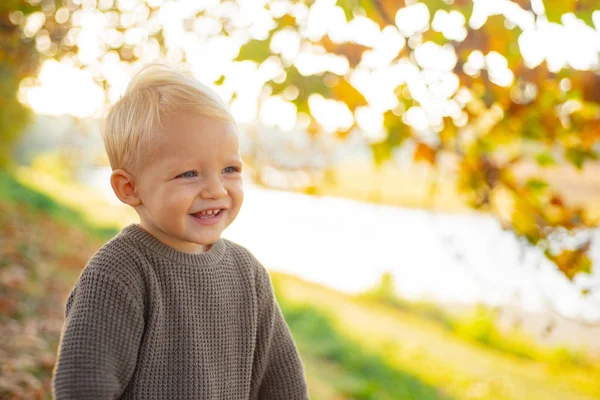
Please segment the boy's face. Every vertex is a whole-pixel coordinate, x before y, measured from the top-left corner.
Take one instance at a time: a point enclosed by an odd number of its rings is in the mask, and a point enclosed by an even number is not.
[[[232,122],[214,119],[185,112],[163,116],[162,121],[165,132],[151,156],[146,160],[135,176],[135,185],[142,204],[136,208],[140,216],[142,227],[162,242],[181,251],[196,253],[207,251],[210,245],[219,239],[222,232],[237,216],[243,201],[243,193],[241,172],[242,162],[240,157],[237,130]]]

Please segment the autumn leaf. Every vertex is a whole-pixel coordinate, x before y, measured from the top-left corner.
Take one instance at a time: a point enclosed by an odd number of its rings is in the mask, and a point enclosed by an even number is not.
[[[548,255],[548,258],[554,262],[562,273],[571,281],[578,273],[584,273],[588,274],[591,272],[592,262],[588,255],[586,254],[587,246],[581,246],[583,247],[573,250],[564,250],[556,255]]]
[[[344,101],[350,110],[353,111],[360,106],[365,106],[368,104],[366,100],[362,94],[344,78],[340,78],[337,84],[331,90],[335,98],[339,100]]]
[[[416,147],[413,158],[417,162],[424,161],[432,165],[435,164],[436,157],[437,153],[437,150],[422,142],[419,142]]]

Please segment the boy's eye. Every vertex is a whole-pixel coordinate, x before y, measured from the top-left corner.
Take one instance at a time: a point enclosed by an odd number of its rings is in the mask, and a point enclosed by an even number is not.
[[[191,178],[196,176],[196,172],[194,171],[188,171],[184,173],[179,175],[179,177],[187,178]]]
[[[226,173],[233,173],[238,172],[241,170],[237,167],[231,166],[224,169],[225,174]]]

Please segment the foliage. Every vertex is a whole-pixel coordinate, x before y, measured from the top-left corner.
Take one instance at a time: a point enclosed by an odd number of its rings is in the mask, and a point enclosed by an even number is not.
[[[410,81],[400,84],[395,90],[400,108],[384,112],[385,139],[372,142],[374,162],[382,163],[392,156],[392,149],[409,141],[416,142],[413,160],[436,165],[440,155],[447,153],[454,155],[459,176],[458,185],[466,200],[473,207],[500,215],[492,206],[498,192],[508,193],[514,203],[514,210],[508,218],[502,220],[504,226],[546,250],[550,249],[552,234],[559,228],[566,228],[565,235],[594,225],[581,208],[569,205],[547,185],[520,182],[513,174],[514,166],[530,160],[544,166],[556,160],[582,168],[587,161],[597,159],[600,149],[600,112],[598,90],[600,79],[597,74],[568,67],[556,70],[544,62],[533,68],[528,67],[516,44],[523,30],[503,14],[489,15],[479,29],[466,24],[466,36],[463,40],[449,39],[430,25],[437,10],[459,12],[467,21],[477,5],[469,1],[444,2],[437,0],[423,0],[430,13],[428,28],[408,36],[408,42],[391,61],[391,65],[411,65],[424,74],[434,74],[435,70],[415,60],[416,51],[423,43],[433,48],[432,43],[451,48],[458,59],[451,73],[458,77],[461,86],[448,99],[461,105],[461,115],[442,115],[440,120],[421,128],[406,125],[405,112],[411,108],[436,113],[426,108],[428,97],[418,93]],[[348,21],[365,16],[378,24],[381,29],[395,27],[396,12],[406,6],[404,1],[354,1],[337,1]],[[532,10],[529,1],[516,1],[516,6],[540,23],[547,19],[560,24],[562,15],[571,12],[592,26],[591,16],[596,6],[591,2],[569,2],[546,0],[544,10]],[[336,44],[328,32],[318,38],[303,38],[303,43],[322,46],[328,53],[345,56],[350,66],[350,71],[333,82],[349,82],[356,70],[370,70],[361,64],[370,48],[351,40]],[[485,67],[475,73],[465,66],[475,52],[502,56],[515,77],[510,84],[500,84]],[[546,254],[570,280],[579,273],[589,273],[591,269],[586,244],[558,255]],[[326,97],[344,102],[353,113],[364,103],[347,100],[355,97],[352,86],[335,91],[331,87],[331,72],[306,76],[315,88],[315,78],[321,82],[314,90]],[[239,59],[265,60],[261,52],[255,51],[257,41],[252,40],[242,48]],[[270,37],[280,30],[306,27],[297,18],[294,23],[277,24]],[[276,86],[300,86],[295,73],[288,74],[285,81]],[[287,72],[296,70],[295,64],[282,57],[279,61]],[[293,100],[299,109],[306,109],[300,100]],[[424,140],[432,133],[436,134],[435,140]],[[263,51],[268,48],[266,40],[261,42]],[[565,89],[566,82],[571,84],[571,89]]]
[[[39,56],[35,49],[33,40],[23,41],[20,29],[9,20],[9,13],[17,11],[30,13],[36,8],[20,0],[5,0],[0,5],[0,82],[3,82],[0,86],[0,167],[5,167],[10,163],[11,147],[26,126],[32,119],[32,112],[18,100],[17,95],[20,82],[24,78],[35,74],[37,67]]]
[[[560,195],[544,184],[523,182],[513,173],[518,164],[530,162],[545,166],[556,163],[582,168],[586,163],[597,159],[600,151],[600,76],[594,66],[555,65],[547,60],[527,62],[521,50],[528,34],[553,22],[553,29],[572,24],[592,29],[592,14],[597,6],[594,1],[547,0],[536,2],[516,0],[489,12],[483,10],[487,2],[424,0],[420,2],[361,0],[339,0],[333,13],[342,14],[346,22],[370,20],[381,30],[399,37],[402,44],[386,66],[371,66],[366,60],[379,50],[360,38],[336,38],[327,28],[318,34],[307,35],[307,15],[325,3],[309,0],[285,2],[268,1],[266,6],[273,22],[267,36],[249,40],[241,47],[237,60],[278,67],[283,71],[265,82],[266,97],[280,94],[294,104],[296,110],[310,116],[307,131],[316,136],[332,133],[316,116],[307,99],[314,94],[343,102],[354,116],[365,106],[382,115],[384,138],[372,139],[373,161],[382,164],[390,159],[394,149],[407,143],[415,144],[414,160],[436,165],[447,155],[451,156],[458,178],[458,186],[466,201],[477,209],[491,212],[499,218],[506,229],[510,229],[533,245],[540,246],[568,279],[591,271],[587,243],[570,248],[564,240],[555,241],[557,231],[566,238],[597,224],[582,209],[566,202]],[[96,4],[69,2],[65,5],[67,21],[56,21],[57,2],[53,0],[23,1],[11,0],[0,8],[4,26],[14,39],[17,29],[8,23],[9,10],[20,10],[25,17],[41,8],[46,20],[38,32],[26,37],[26,43],[31,43],[30,37],[48,36],[52,43],[44,52],[44,57],[76,56],[76,41],[77,27],[70,27],[71,17],[84,8],[94,8]],[[299,34],[301,53],[319,57],[332,56],[349,68],[302,71],[295,57],[272,45],[275,35],[283,32]],[[400,68],[411,73],[391,84],[397,106],[375,106],[355,80],[357,73],[382,73],[382,79],[397,78]],[[425,23],[409,33],[402,17],[408,9],[420,6]],[[122,43],[114,48],[123,62],[139,62],[141,52],[130,44]],[[224,15],[219,16],[220,35],[234,36],[244,29]],[[450,34],[434,23],[436,17],[457,20],[464,34]],[[441,59],[432,62],[422,58],[421,50],[457,58],[444,67]],[[102,12],[120,15],[119,1],[98,4]],[[166,53],[163,30],[155,29],[147,34],[162,46],[160,54]],[[160,8],[140,2],[141,14],[154,19]],[[511,199],[512,212],[494,207],[499,195]],[[194,19],[207,11],[202,10],[184,20],[184,30],[193,35]],[[358,124],[355,117],[352,126],[343,125],[333,130],[344,139]],[[117,35],[131,27],[126,18],[114,18]],[[99,64],[80,66],[93,69],[97,80],[106,82]],[[11,60],[22,60],[13,54],[23,50],[14,44],[8,47]],[[440,93],[441,81],[458,85]],[[424,116],[419,124],[410,121],[415,114]],[[240,4],[228,2],[229,9],[239,11]],[[15,61],[1,61],[6,65],[20,65]],[[18,24],[21,29],[26,18],[19,18]],[[215,82],[222,83],[228,77],[222,76]],[[0,118],[4,121],[16,121],[20,119]]]

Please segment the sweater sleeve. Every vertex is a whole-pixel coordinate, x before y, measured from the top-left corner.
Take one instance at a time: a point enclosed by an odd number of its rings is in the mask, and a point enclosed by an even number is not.
[[[53,397],[57,400],[78,399],[117,399],[125,389],[135,370],[138,350],[144,330],[144,319],[141,305],[120,281],[100,271],[84,271],[67,300],[65,319],[52,384]]]
[[[308,388],[304,372],[304,366],[288,326],[285,321],[275,297],[270,277],[263,266],[259,265],[257,277],[258,318],[257,339],[255,357],[255,364],[253,368],[253,387],[251,399],[270,400],[308,400]]]

